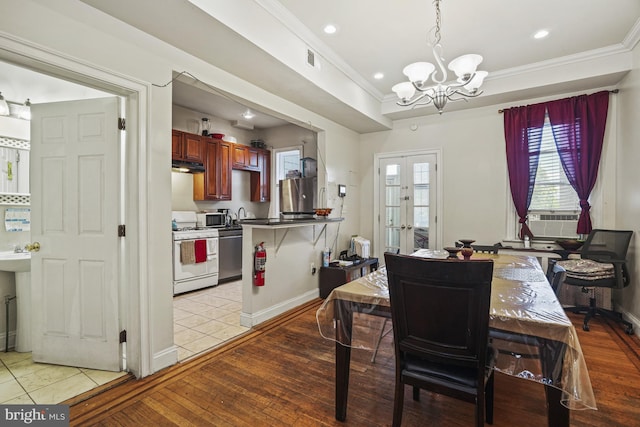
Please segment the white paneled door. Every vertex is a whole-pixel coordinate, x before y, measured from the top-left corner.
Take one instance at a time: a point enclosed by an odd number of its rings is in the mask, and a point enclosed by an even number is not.
[[[119,237],[117,233],[120,215],[119,196],[120,142],[118,126],[119,98],[113,97],[99,99],[32,105],[31,140],[31,198],[32,242],[40,242],[40,252],[32,252],[31,266],[33,326],[33,361],[115,371],[121,370],[118,306]]]
[[[409,254],[420,248],[435,248],[436,236],[436,172],[436,154],[420,154],[383,158],[379,159],[379,169],[380,230],[379,234],[381,241],[378,247],[383,247],[385,252],[398,252],[402,254]]]

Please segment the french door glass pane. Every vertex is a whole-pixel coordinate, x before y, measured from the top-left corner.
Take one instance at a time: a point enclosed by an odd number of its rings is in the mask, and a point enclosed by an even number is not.
[[[429,163],[414,163],[414,185],[425,184],[429,184]]]
[[[428,229],[429,225],[429,214],[430,214],[428,205],[427,207],[414,206],[413,213],[414,211],[414,227],[423,227]]]
[[[386,190],[386,205],[389,206],[399,206],[400,202],[400,189],[399,185],[394,187],[387,187]]]
[[[429,248],[429,232],[428,228],[424,227],[414,227],[414,250],[425,248]]]
[[[386,239],[386,245],[384,245],[388,248],[399,248],[400,246],[400,229],[398,228],[387,228],[386,233],[387,234]],[[389,250],[387,251],[396,252],[393,250]]]
[[[401,218],[400,217],[400,207],[387,207],[386,210],[387,226],[391,226],[391,227],[400,225]]]
[[[414,185],[414,204],[422,206],[429,206],[429,184],[423,185]]]
[[[400,164],[390,164],[386,166],[385,176],[386,178],[386,184],[389,185],[400,186]]]

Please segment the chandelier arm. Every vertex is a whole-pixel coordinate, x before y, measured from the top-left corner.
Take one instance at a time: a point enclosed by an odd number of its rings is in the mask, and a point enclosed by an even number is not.
[[[449,91],[447,97],[450,97],[454,95],[459,95],[463,96],[467,98],[473,98],[477,97],[483,93],[482,89],[473,93],[471,92],[463,92],[458,89],[457,89],[450,92]]]
[[[447,79],[447,73],[446,68],[444,63],[444,59],[442,56],[442,47],[439,43],[434,45],[432,49],[433,54],[436,62],[441,71],[438,71],[442,74],[442,78],[439,79],[435,76],[439,73],[437,70],[432,73],[431,77],[434,82],[438,84],[444,83]]]
[[[417,104],[418,105],[425,105],[430,103],[433,99],[429,93],[423,91],[420,95],[413,99],[406,101],[398,101],[397,104],[401,106],[408,106],[416,104],[416,103],[425,97],[429,99],[426,103],[422,104]]]

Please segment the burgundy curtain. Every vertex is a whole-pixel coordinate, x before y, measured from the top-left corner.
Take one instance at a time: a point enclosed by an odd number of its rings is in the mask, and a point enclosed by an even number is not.
[[[538,164],[539,154],[545,115],[545,105],[540,104],[516,107],[504,110],[504,129],[506,144],[506,153],[511,192],[514,203],[519,219],[520,226],[519,238],[523,240],[526,234],[533,239],[533,235],[526,222],[533,191]]]
[[[579,196],[581,211],[577,227],[577,234],[590,234],[592,227],[589,211],[590,207],[588,200],[589,196],[596,182],[603,144],[608,107],[609,97],[608,91],[604,91],[589,95],[583,95],[559,100],[546,103],[549,118],[552,128],[554,138],[565,173],[570,183]]]

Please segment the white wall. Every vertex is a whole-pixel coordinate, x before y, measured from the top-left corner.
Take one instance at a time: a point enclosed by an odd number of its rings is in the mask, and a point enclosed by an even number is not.
[[[636,335],[640,329],[640,234],[640,186],[640,169],[637,164],[640,159],[640,122],[637,115],[640,110],[640,47],[636,46],[633,52],[633,69],[620,85],[619,102],[619,133],[620,147],[618,159],[618,182],[617,191],[618,199],[616,222],[617,228],[630,230],[634,231],[628,255],[631,280],[630,286],[614,295],[614,299],[632,320],[636,326]]]

